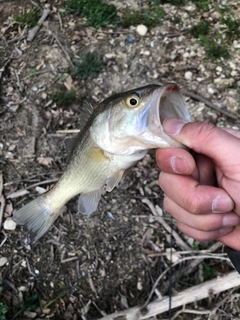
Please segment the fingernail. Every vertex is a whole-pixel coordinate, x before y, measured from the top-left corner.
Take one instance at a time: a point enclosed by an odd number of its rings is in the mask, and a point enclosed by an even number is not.
[[[163,123],[163,128],[166,133],[172,135],[177,135],[180,131],[182,128],[187,122],[181,120],[175,119],[165,119]]]
[[[230,226],[232,227],[237,225],[238,223],[239,225],[240,217],[232,213],[233,214],[229,213],[231,214],[225,214],[223,217],[222,223],[223,227],[230,227]]]
[[[172,168],[176,173],[183,174],[187,174],[189,171],[189,167],[187,162],[184,158],[180,158],[180,157],[175,156],[171,158],[170,163]]]
[[[215,213],[224,213],[232,211],[234,207],[234,203],[230,197],[226,196],[218,196],[213,200],[212,205],[212,212]]]
[[[231,232],[233,228],[234,227],[229,227],[227,228],[219,229],[219,232],[220,236],[226,235],[227,234]]]

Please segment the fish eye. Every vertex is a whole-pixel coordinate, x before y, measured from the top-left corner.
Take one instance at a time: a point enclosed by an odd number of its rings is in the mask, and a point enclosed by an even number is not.
[[[133,95],[129,96],[126,100],[127,106],[131,108],[134,108],[139,106],[140,102],[140,98],[136,95]]]

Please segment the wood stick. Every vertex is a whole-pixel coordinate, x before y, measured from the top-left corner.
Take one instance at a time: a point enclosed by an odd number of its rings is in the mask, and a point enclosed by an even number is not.
[[[240,285],[240,276],[235,270],[221,277],[219,277],[196,286],[187,289],[181,292],[172,297],[172,308],[176,308],[193,302],[201,300],[208,297],[210,293],[215,294],[234,288]],[[149,303],[144,313],[140,311],[142,309],[139,306],[122,311],[103,317],[98,320],[141,320],[150,318],[168,311],[169,307],[169,297],[163,297],[165,298],[155,300],[154,302]]]
[[[76,134],[80,132],[80,130],[78,129],[71,129],[67,130],[57,130],[56,133],[59,134],[75,134],[76,132]]]
[[[48,15],[50,12],[50,10],[49,9],[45,9],[44,8],[43,13],[36,26],[29,30],[28,37],[27,36],[27,41],[33,41],[33,40],[38,32],[43,23],[46,19]]]
[[[3,178],[1,173],[0,176],[0,227],[1,229],[3,216],[5,205],[5,199],[2,192],[3,190]]]
[[[172,280],[171,278],[172,283],[178,282],[181,277],[186,276],[192,272],[204,259],[201,254],[199,257],[199,259],[193,259],[190,263],[185,266],[183,266],[177,270],[172,274]],[[161,292],[163,295],[167,292],[168,292],[170,281],[169,279],[168,279],[164,281],[161,286]],[[219,249],[222,245],[223,244],[219,242],[215,242],[208,250],[209,252],[213,252]]]
[[[232,113],[222,109],[218,107],[212,103],[207,99],[199,95],[187,90],[183,90],[182,93],[182,94],[191,98],[195,100],[197,100],[204,103],[206,106],[216,111],[221,113],[226,116],[234,120],[238,120],[239,119],[237,115],[232,114]]]

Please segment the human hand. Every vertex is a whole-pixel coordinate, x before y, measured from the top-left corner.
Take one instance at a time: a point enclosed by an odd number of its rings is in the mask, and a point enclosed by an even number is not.
[[[196,240],[203,241],[215,239],[236,250],[240,250],[240,131],[217,128],[213,124],[203,122],[187,123],[174,119],[169,119],[164,121],[164,131],[178,141],[182,143],[195,152],[193,155],[188,151],[178,148],[158,149],[156,153],[156,157],[158,165],[162,171],[159,178],[159,184],[166,195],[164,201],[164,207],[178,222],[178,229]]]

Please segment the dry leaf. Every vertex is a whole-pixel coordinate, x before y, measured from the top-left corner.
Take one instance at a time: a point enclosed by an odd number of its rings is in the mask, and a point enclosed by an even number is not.
[[[53,160],[53,158],[49,157],[38,157],[37,159],[38,163],[46,166],[52,165],[51,164]]]
[[[39,65],[36,66],[36,70],[38,71],[45,65],[44,61],[41,61]]]

